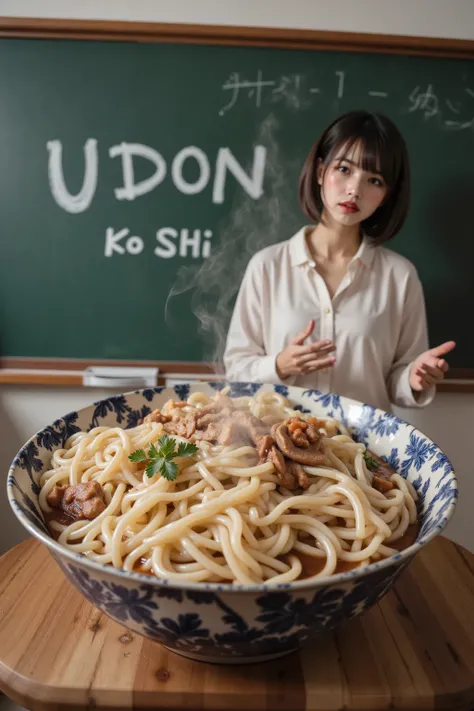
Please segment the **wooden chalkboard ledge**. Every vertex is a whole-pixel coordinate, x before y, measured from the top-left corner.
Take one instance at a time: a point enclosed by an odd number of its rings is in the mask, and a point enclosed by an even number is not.
[[[137,366],[158,368],[159,373],[157,385],[165,385],[167,380],[187,380],[214,380],[223,378],[223,372],[210,363],[200,363],[184,362],[111,360],[93,359],[89,360],[66,358],[62,359],[24,358],[0,358],[0,384],[76,386],[82,387],[85,368],[92,366]]]
[[[45,385],[79,387],[83,387],[83,375],[86,368],[94,365],[155,367],[159,369],[159,375],[157,385],[164,385],[171,380],[195,380],[199,381],[223,379],[223,371],[210,363],[173,362],[161,361],[134,361],[64,359],[53,360],[47,359],[26,359],[13,357],[0,359],[0,384],[21,385]],[[474,393],[474,369],[453,369],[448,375],[447,379],[438,386],[438,391],[445,393]]]
[[[248,46],[262,46],[295,49],[314,49],[356,51],[382,53],[439,56],[471,59],[474,48],[474,41],[465,39],[335,31],[269,27],[206,25],[98,20],[0,17],[0,37],[55,38],[142,42],[162,42]]]
[[[84,386],[83,379],[83,371],[79,370],[13,369],[0,369],[0,384],[37,385],[77,386],[81,387]],[[160,371],[157,381],[157,385],[164,385],[171,380],[184,380],[188,379],[194,381],[222,380],[223,376],[216,374],[202,374],[181,370],[175,370],[171,372],[164,373]]]

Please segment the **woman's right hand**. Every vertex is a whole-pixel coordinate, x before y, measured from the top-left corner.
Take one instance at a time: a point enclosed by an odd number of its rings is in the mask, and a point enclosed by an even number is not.
[[[299,375],[308,373],[332,366],[336,360],[334,356],[328,356],[337,349],[330,339],[320,340],[310,344],[304,344],[304,341],[310,336],[314,329],[315,323],[312,319],[305,330],[300,332],[276,358],[276,368],[278,376],[283,380],[292,375]]]

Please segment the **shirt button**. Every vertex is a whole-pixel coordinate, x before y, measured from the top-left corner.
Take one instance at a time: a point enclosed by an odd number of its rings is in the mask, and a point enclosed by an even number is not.
[[[324,311],[326,314],[330,314],[331,313],[331,309],[326,307],[324,310]]]

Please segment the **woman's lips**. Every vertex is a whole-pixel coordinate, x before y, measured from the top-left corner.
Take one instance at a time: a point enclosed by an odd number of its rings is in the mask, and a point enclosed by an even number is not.
[[[359,210],[358,206],[354,203],[350,202],[342,202],[344,203],[339,203],[339,205],[344,212],[349,213],[354,213],[359,211]]]

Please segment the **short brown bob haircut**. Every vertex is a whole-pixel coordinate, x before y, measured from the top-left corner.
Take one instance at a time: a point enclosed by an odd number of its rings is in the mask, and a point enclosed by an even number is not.
[[[364,111],[355,111],[344,114],[334,121],[323,133],[315,144],[306,159],[301,173],[299,185],[299,200],[304,213],[315,223],[321,222],[323,207],[321,195],[321,187],[318,183],[318,166],[321,162],[327,167],[338,154],[342,159],[356,144],[361,143],[362,163],[360,167],[369,172],[380,173],[388,188],[386,197],[374,214],[361,223],[361,231],[375,244],[380,244],[393,238],[402,227],[408,213],[410,192],[410,174],[408,152],[405,142],[399,131],[392,121],[385,116]]]

